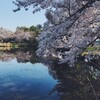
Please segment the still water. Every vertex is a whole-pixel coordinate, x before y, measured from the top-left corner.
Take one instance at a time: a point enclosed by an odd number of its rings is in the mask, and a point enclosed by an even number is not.
[[[15,50],[10,50],[0,51],[0,100],[100,100],[100,58],[99,58],[95,60],[91,63],[86,63],[82,61],[79,61],[79,63],[77,63],[75,67],[71,67],[71,68],[66,65],[58,65],[54,63],[49,65],[46,65],[42,63],[40,63],[34,52],[27,49],[13,49]]]

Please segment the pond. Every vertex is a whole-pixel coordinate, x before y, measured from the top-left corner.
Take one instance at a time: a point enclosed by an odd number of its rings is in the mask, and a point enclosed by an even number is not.
[[[0,100],[100,100],[100,60],[99,58],[91,62],[86,63],[86,62],[80,60],[78,63],[76,63],[75,67],[69,67],[67,64],[59,65],[55,63],[45,64],[40,62],[40,61],[33,51],[28,48],[25,49],[21,48],[20,48],[18,49],[4,50],[0,51]]]

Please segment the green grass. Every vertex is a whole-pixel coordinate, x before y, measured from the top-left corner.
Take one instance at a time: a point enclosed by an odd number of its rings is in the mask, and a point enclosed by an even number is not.
[[[82,54],[82,55],[86,55],[90,53],[91,53],[95,55],[96,55],[100,54],[100,45],[98,46],[93,46],[87,47],[87,48]]]
[[[11,48],[18,48],[20,46],[16,43],[12,43],[11,46]]]
[[[92,47],[87,47],[86,52],[91,52],[89,51],[94,52],[95,51],[96,52],[100,52],[100,46],[92,46],[94,47],[90,46]]]

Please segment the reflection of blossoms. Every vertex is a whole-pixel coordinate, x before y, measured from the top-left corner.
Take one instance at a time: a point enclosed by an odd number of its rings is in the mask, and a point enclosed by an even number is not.
[[[18,62],[23,62],[24,63],[30,61],[31,55],[30,56],[29,52],[24,52],[26,53],[22,52],[17,52],[16,57]]]
[[[36,12],[41,10],[42,9],[46,9],[46,14],[47,22],[44,23],[44,25],[43,32],[39,35],[38,39],[39,43],[39,48],[37,52],[37,55],[45,58],[46,57],[51,57],[59,59],[59,62],[62,63],[68,62],[72,63],[76,60],[73,60],[80,55],[84,50],[87,46],[97,39],[100,35],[100,31],[99,33],[100,27],[100,1],[98,0],[17,0],[16,2],[12,2],[18,7],[15,11],[19,10],[23,7],[27,10],[29,6],[33,5],[33,12]]]
[[[36,55],[33,51],[25,49],[26,48],[23,49],[22,47],[22,51],[19,47],[18,49],[14,49],[8,50],[0,51],[0,60],[4,62],[14,60],[12,59],[17,59],[17,62],[21,63],[32,62],[30,63],[35,63],[39,60],[36,58]]]
[[[78,61],[80,62],[76,63],[75,67],[71,67],[71,68],[67,66],[63,65],[62,66],[56,65],[55,65],[51,67],[49,67],[50,74],[54,79],[58,80],[58,82],[55,86],[51,91],[49,94],[50,95],[51,95],[55,92],[58,92],[59,97],[60,95],[60,100],[67,100],[65,99],[70,100],[99,100],[100,98],[100,69],[99,69],[94,65],[92,65],[92,62],[89,62],[87,63],[83,61]],[[96,63],[99,67],[100,65],[99,61],[98,63],[94,61],[93,63]],[[98,58],[97,60],[99,60]]]
[[[10,61],[14,59],[16,57],[12,54],[8,54],[4,53],[5,54],[0,55],[0,60],[4,62]]]

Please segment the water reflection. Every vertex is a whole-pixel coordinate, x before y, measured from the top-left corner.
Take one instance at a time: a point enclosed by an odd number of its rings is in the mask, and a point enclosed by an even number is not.
[[[49,68],[49,72],[52,77],[57,80],[58,80],[58,82],[55,86],[50,93],[51,96],[54,92],[56,92],[57,91],[60,97],[60,100],[100,100],[100,58],[96,59],[90,62],[81,61],[81,60],[76,63],[75,67],[72,67],[72,68],[65,65],[62,65],[58,67],[56,63],[55,67],[53,64],[53,66]]]
[[[74,67],[69,67],[69,66],[65,64],[61,65],[57,65],[57,63],[51,63],[48,65],[44,65],[40,63],[39,64],[39,59],[38,59],[33,51],[34,50],[32,50],[28,48],[19,48],[15,49],[14,49],[2,51],[0,53],[0,100],[100,100],[100,58],[99,56],[95,56],[94,59],[90,59],[92,57],[87,57],[88,60],[89,58],[88,62],[85,61],[84,58],[79,59],[77,63],[76,63]]]
[[[6,61],[10,61],[16,58],[18,63],[27,63],[28,62],[35,63],[39,62],[38,59],[38,58],[35,53],[34,50],[35,49],[25,48],[21,48],[11,49],[10,47],[10,50],[6,49],[7,50],[2,49],[0,52],[0,60],[4,62]]]
[[[32,65],[34,64],[29,63],[23,64],[25,63],[18,63],[15,58],[14,60],[13,60],[9,62],[0,62],[0,100],[41,100],[41,98],[45,98],[42,100],[57,100],[57,97],[54,95],[50,96],[48,95],[49,91],[53,88],[56,83],[56,80],[55,80],[50,76],[48,72],[48,68],[43,65],[39,63]]]

